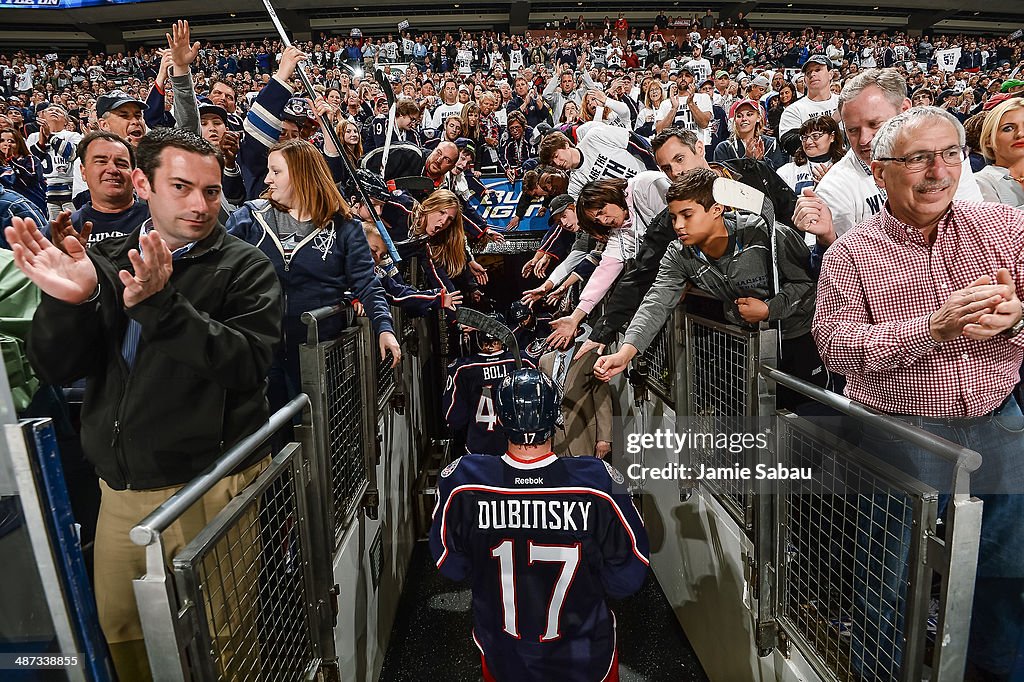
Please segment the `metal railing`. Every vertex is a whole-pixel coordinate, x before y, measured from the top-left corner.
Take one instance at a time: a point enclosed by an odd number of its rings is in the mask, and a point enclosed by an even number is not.
[[[742,432],[759,413],[763,391],[757,375],[757,365],[763,356],[770,355],[773,359],[777,341],[776,330],[755,331],[745,329],[688,313],[683,313],[683,341],[681,345],[685,356],[682,384],[677,391],[677,416],[686,416],[690,430],[706,433]],[[700,482],[752,537],[755,511],[753,482],[736,479],[719,479]],[[690,467],[700,464],[711,468],[739,465],[750,468],[755,464],[756,451],[747,448],[739,458],[715,447],[696,447],[689,451]]]
[[[400,382],[401,378],[399,368],[392,368],[390,356],[381,358],[375,343],[371,343],[370,346],[375,355],[369,356],[377,358],[376,377],[377,414],[384,414],[393,400],[400,392]],[[404,315],[399,307],[391,306],[391,314],[394,325],[394,334],[401,344],[404,337]]]
[[[716,448],[690,448],[690,465],[755,467],[760,461],[812,471],[811,480],[790,479],[774,484],[736,479],[699,481],[699,488],[715,498],[743,529],[753,546],[752,587],[756,616],[755,643],[761,656],[778,647],[785,655],[795,646],[823,680],[961,680],[964,670],[980,532],[982,503],[970,495],[970,474],[982,464],[979,454],[775,369],[778,344],[775,330],[747,330],[679,309],[675,313],[682,323],[664,330],[682,336],[668,339],[668,345],[684,353],[675,392],[678,427],[715,434],[765,428],[769,445],[767,451],[748,450],[738,457]],[[868,427],[890,434],[949,462],[953,493],[944,516],[940,516],[939,491],[863,451],[836,422],[819,423],[775,409],[774,390],[778,384],[842,415],[858,428]]]
[[[777,575],[776,599],[770,607],[783,631],[825,678],[915,681],[925,679],[925,665],[931,669],[931,680],[959,680],[963,677],[981,524],[982,502],[970,496],[970,474],[981,466],[980,454],[938,437],[898,419],[877,413],[855,402],[764,365],[760,374],[863,424],[905,440],[950,463],[953,495],[944,519],[939,516],[939,492],[855,446],[833,431],[786,412],[776,422],[774,455],[784,467],[805,467],[814,471],[813,480],[784,480],[776,492],[775,558],[764,561],[762,570]],[[927,658],[929,627],[934,626],[933,653]]]
[[[674,342],[676,336],[674,327],[676,323],[674,314],[669,319],[643,354],[642,359],[646,366],[647,387],[671,407],[675,408],[674,381],[676,370],[676,346]]]
[[[214,519],[173,558],[173,572],[168,574],[163,533],[219,483],[310,405],[307,396],[301,394],[272,416],[265,425],[224,454],[209,471],[186,485],[130,530],[131,541],[146,548],[146,574],[133,582],[150,665],[155,681],[210,680],[274,680],[313,679],[325,661],[334,660],[331,557],[320,526],[320,505],[315,501],[316,457],[312,448],[294,442],[285,447],[255,481],[243,489]]]
[[[310,437],[324,457],[325,515],[330,521],[336,546],[340,546],[346,529],[357,512],[365,503],[376,499],[376,489],[378,380],[380,368],[373,360],[378,356],[377,344],[370,339],[369,321],[359,317],[353,325],[350,307],[327,307],[304,313],[301,317],[308,330],[307,343],[299,347],[301,387],[310,397],[309,421],[304,426],[310,430]],[[341,333],[327,340],[320,340],[321,324],[341,315],[349,316]]]

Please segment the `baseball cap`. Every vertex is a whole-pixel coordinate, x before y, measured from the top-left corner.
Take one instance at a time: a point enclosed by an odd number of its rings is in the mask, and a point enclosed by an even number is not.
[[[1002,102],[1012,98],[1012,96],[1008,93],[1000,93],[991,97],[983,106],[983,111],[989,111]]]
[[[770,82],[766,77],[762,75],[757,75],[750,83],[750,85],[755,86],[759,86],[766,89],[770,87]]]
[[[1000,89],[1000,92],[1009,92],[1010,89],[1022,86],[1024,86],[1024,81],[1016,79],[1011,79],[1004,81]]]
[[[823,54],[816,54],[810,56],[801,68],[801,71],[805,71],[810,64],[819,64],[824,66],[828,69],[832,69],[833,67],[831,60]]]
[[[553,198],[549,204],[549,217],[548,222],[549,226],[553,225],[555,221],[567,208],[576,202],[569,194],[563,194]]]
[[[281,119],[299,123],[304,123],[308,121],[315,120],[315,116],[307,101],[298,97],[294,97],[289,99],[282,113]]]
[[[739,100],[732,104],[729,111],[729,117],[730,119],[734,118],[739,108],[743,106],[748,106],[754,109],[763,118],[765,113],[759,103],[754,100],[748,98],[746,99]]]
[[[454,143],[460,151],[466,150],[475,155],[475,144],[473,140],[463,137],[461,137],[456,139]]]
[[[724,77],[727,78],[731,78],[731,77],[728,71],[722,70],[718,70],[715,74],[715,79]]]
[[[207,114],[211,114],[220,117],[223,122],[227,123],[227,113],[224,108],[214,104],[211,102],[200,102],[198,108],[200,117]]]
[[[97,98],[96,103],[96,109],[97,117],[101,118],[111,111],[128,104],[134,104],[145,110],[146,106],[146,102],[130,95],[122,90],[113,90]]]

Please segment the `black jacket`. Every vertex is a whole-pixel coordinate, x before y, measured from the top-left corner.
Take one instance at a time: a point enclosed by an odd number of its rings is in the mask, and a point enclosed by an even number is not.
[[[669,244],[676,238],[667,208],[657,216],[649,226],[637,254],[634,269],[623,276],[606,299],[604,315],[594,324],[590,339],[597,342],[606,344],[613,340],[618,332],[627,326],[655,280],[660,264]],[[763,192],[771,199],[778,221],[792,227],[796,198],[792,191],[778,175],[765,163],[753,159],[743,158],[716,163],[728,171],[731,177]]]
[[[172,277],[165,289],[126,311],[122,304],[123,287],[117,274],[120,269],[132,271],[127,253],[138,245],[139,230],[97,243],[87,253],[98,269],[99,296],[80,305],[69,305],[44,294],[34,317],[27,353],[37,373],[48,383],[64,384],[86,377],[86,390],[81,414],[83,450],[101,478],[114,489],[149,489],[184,484],[211,466],[222,452],[264,424],[270,415],[264,385],[281,332],[283,296],[272,264],[257,248],[231,236],[220,226],[175,263]],[[141,338],[131,371],[122,356],[122,343],[130,317],[141,325]],[[259,449],[239,470],[267,455]]]

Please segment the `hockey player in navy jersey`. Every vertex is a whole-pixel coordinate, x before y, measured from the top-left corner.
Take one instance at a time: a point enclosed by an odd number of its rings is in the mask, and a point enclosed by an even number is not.
[[[510,319],[514,324],[513,332],[520,350],[524,357],[529,359],[535,366],[541,356],[547,349],[544,342],[546,335],[538,331],[538,321],[533,309],[520,301],[516,301],[510,306],[509,314]]]
[[[466,454],[441,471],[430,537],[431,550],[441,573],[454,580],[471,580],[474,621],[473,638],[481,652],[484,682],[615,682],[619,680],[615,620],[605,598],[623,598],[641,589],[649,568],[648,537],[619,472],[601,460],[589,457],[557,458],[550,449],[559,410],[557,390],[550,378],[533,369],[515,370],[500,383],[495,396],[498,419],[508,439],[508,450],[501,458]]]
[[[507,440],[495,413],[493,392],[502,379],[515,369],[515,359],[499,339],[480,331],[472,331],[474,353],[449,365],[447,382],[442,405],[447,423],[455,435],[465,434],[466,451],[479,454],[498,455],[505,453]],[[498,314],[491,315],[504,325],[504,319]],[[525,361],[532,368],[532,363]]]

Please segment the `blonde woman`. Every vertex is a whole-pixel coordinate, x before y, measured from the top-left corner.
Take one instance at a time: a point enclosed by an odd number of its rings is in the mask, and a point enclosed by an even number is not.
[[[300,319],[301,313],[343,302],[349,290],[365,309],[377,337],[382,359],[391,353],[393,366],[397,365],[401,354],[384,292],[374,274],[374,263],[362,228],[334,183],[322,153],[306,140],[295,139],[275,144],[268,155],[267,189],[261,199],[247,202],[232,215],[227,224],[228,232],[260,248],[274,264],[285,295],[284,339],[271,370],[268,393],[272,409],[277,409],[299,390],[298,346],[306,339],[306,330]],[[320,331],[326,339],[340,330],[340,322],[321,325]]]
[[[414,206],[410,222],[410,239],[420,242],[423,258],[421,262],[427,281],[427,288],[444,288],[449,291],[458,290],[451,280],[463,273],[470,261],[459,199],[452,191],[440,189],[433,192],[426,200]]]
[[[1024,99],[1012,98],[999,104],[987,113],[981,131],[980,142],[981,152],[990,163],[975,175],[985,201],[1006,204],[1024,209]]]
[[[655,133],[654,128],[658,111],[665,97],[665,93],[660,80],[651,79],[644,85],[643,108],[638,112],[636,123],[635,132],[644,137],[652,137]]]
[[[718,162],[741,158],[749,158],[766,162],[774,171],[787,163],[788,157],[775,138],[762,134],[766,125],[766,114],[759,102],[745,98],[734,103],[730,109],[729,116],[731,135],[716,146],[713,157]]]

